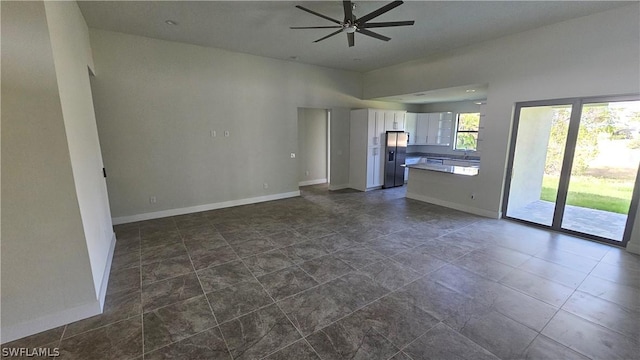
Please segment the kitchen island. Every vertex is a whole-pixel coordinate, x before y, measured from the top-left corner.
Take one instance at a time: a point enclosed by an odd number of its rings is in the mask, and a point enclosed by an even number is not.
[[[406,167],[409,172],[406,194],[407,198],[442,206],[482,216],[493,218],[499,218],[499,213],[484,208],[486,201],[483,195],[475,191],[480,173],[480,161],[475,159],[442,159],[441,163],[436,163],[432,157],[421,157],[416,164],[411,161],[406,161]]]

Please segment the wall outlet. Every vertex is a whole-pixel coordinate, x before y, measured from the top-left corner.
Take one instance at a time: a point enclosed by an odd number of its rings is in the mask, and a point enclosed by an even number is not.
[[[216,131],[214,130],[210,130],[210,136],[212,137],[216,137],[217,135]]]
[[[310,171],[306,170],[308,171],[305,171],[305,175],[308,177],[310,175]]]
[[[264,183],[263,186],[264,189],[268,189],[269,186],[268,183]]]
[[[296,154],[295,153],[291,153],[290,156],[292,158],[296,158]]]
[[[149,198],[149,202],[152,204],[154,204],[158,201],[157,200],[156,196],[152,196]]]
[[[225,137],[229,137],[230,136],[230,132],[228,131],[224,131],[224,135]]]

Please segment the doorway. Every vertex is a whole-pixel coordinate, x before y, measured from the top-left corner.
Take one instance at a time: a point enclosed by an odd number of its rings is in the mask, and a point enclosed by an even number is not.
[[[305,186],[328,183],[330,176],[330,111],[326,109],[308,108],[298,108],[298,182],[299,186]]]
[[[638,165],[640,161],[640,96],[617,96],[619,97],[580,98],[518,103],[516,105],[503,208],[504,217],[621,246],[626,246],[638,206]]]

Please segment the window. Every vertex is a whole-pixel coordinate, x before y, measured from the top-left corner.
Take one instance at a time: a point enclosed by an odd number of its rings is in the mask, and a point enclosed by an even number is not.
[[[477,151],[477,143],[480,118],[480,113],[459,113],[457,117],[456,134],[454,149],[458,150]]]

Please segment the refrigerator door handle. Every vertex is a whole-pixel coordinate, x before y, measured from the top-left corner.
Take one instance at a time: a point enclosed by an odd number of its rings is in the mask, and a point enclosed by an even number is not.
[[[395,156],[395,152],[393,151],[389,151],[388,157],[388,161],[392,162],[393,160],[394,162]]]

